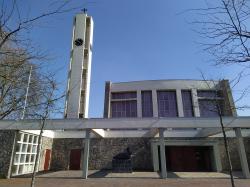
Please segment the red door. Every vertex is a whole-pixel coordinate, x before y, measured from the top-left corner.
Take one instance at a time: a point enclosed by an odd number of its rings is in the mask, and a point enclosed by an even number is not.
[[[171,171],[189,172],[193,171],[197,172],[198,171],[212,171],[210,153],[210,148],[205,146],[204,147],[200,146],[166,146],[166,165],[168,170]]]
[[[51,150],[50,149],[46,149],[45,152],[45,156],[44,169],[45,171],[49,170],[49,167],[51,155]]]
[[[81,149],[72,149],[70,152],[70,162],[69,169],[72,170],[80,170],[81,154]]]

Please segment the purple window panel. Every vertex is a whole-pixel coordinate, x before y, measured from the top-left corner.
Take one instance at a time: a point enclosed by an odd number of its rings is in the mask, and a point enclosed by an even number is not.
[[[136,92],[124,92],[122,93],[112,93],[112,99],[131,99],[135,98],[136,100],[137,96]]]
[[[120,101],[112,102],[111,105],[111,116],[114,118],[131,117],[137,117],[137,102],[133,100],[134,101]]]
[[[178,113],[177,112],[176,92],[174,91],[159,91],[157,92],[158,108],[159,117],[177,117]]]
[[[183,108],[184,113],[184,117],[193,117],[194,115],[193,109],[192,98],[191,91],[187,91],[185,90],[181,92],[182,96]]]
[[[199,104],[200,114],[201,117],[218,117],[218,111],[216,106],[216,102],[212,100],[207,100],[203,99],[205,100],[199,100]]]
[[[223,102],[220,100],[215,101],[218,97],[222,97],[222,93],[214,90],[209,90],[207,91],[198,91],[197,93],[198,97],[204,97],[207,99],[199,99],[200,116],[203,117],[217,117],[219,116],[219,112],[217,106],[218,103],[220,108],[220,109],[222,112],[222,116],[224,111]]]
[[[142,117],[152,117],[153,115],[153,111],[152,96],[152,91],[143,91],[141,92],[142,100]]]

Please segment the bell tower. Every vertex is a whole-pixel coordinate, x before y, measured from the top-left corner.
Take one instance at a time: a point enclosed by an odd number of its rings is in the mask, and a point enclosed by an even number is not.
[[[73,29],[72,44],[72,48],[70,54],[70,65],[68,73],[68,78],[66,99],[65,108],[65,118],[88,118],[89,100],[90,85],[91,69],[92,53],[93,31],[93,22],[92,17],[87,15],[86,11],[83,12],[76,15],[74,19]]]

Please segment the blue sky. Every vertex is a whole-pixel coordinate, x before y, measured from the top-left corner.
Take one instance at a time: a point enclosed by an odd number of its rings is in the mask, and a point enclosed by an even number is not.
[[[201,75],[199,70],[203,71],[206,77],[215,79],[224,78],[232,78],[240,68],[235,66],[227,67],[223,67],[213,66],[209,60],[211,57],[196,43],[200,41],[198,34],[193,31],[197,27],[189,23],[197,18],[197,14],[191,12],[179,14],[187,9],[204,7],[205,3],[201,0],[126,0],[97,0],[87,6],[89,15],[93,16],[94,22],[94,37],[91,88],[90,105],[89,117],[102,117],[104,96],[104,87],[105,81],[119,82],[137,80],[170,79],[202,79]],[[72,12],[50,17],[37,23],[33,30],[29,34],[35,44],[42,49],[47,50],[53,58],[49,64],[49,69],[58,71],[57,78],[61,83],[60,88],[62,91],[66,89],[67,74],[71,44],[72,26],[72,21],[74,16],[78,11]],[[46,10],[50,1],[46,0],[40,1],[30,1],[20,4],[22,13],[26,12],[28,7],[30,7],[30,14],[35,15],[42,11]],[[234,96],[237,97],[237,91],[247,86],[247,80],[243,79],[240,85],[235,89]],[[70,5],[82,5],[84,1],[80,0],[78,1],[72,1]],[[240,102],[250,104],[248,95]],[[238,112],[241,115],[250,115],[248,110]]]

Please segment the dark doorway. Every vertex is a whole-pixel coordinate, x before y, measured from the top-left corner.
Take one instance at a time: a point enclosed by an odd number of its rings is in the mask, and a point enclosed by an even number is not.
[[[45,171],[49,170],[49,166],[51,157],[51,150],[50,149],[46,149],[45,152],[45,156],[44,169]]]
[[[72,149],[70,152],[70,162],[69,169],[72,170],[80,170],[81,156],[81,149]]]
[[[212,151],[211,147],[207,146],[166,146],[165,148],[166,162],[166,166],[168,171],[183,172],[207,172],[212,171],[211,156],[211,151]]]

